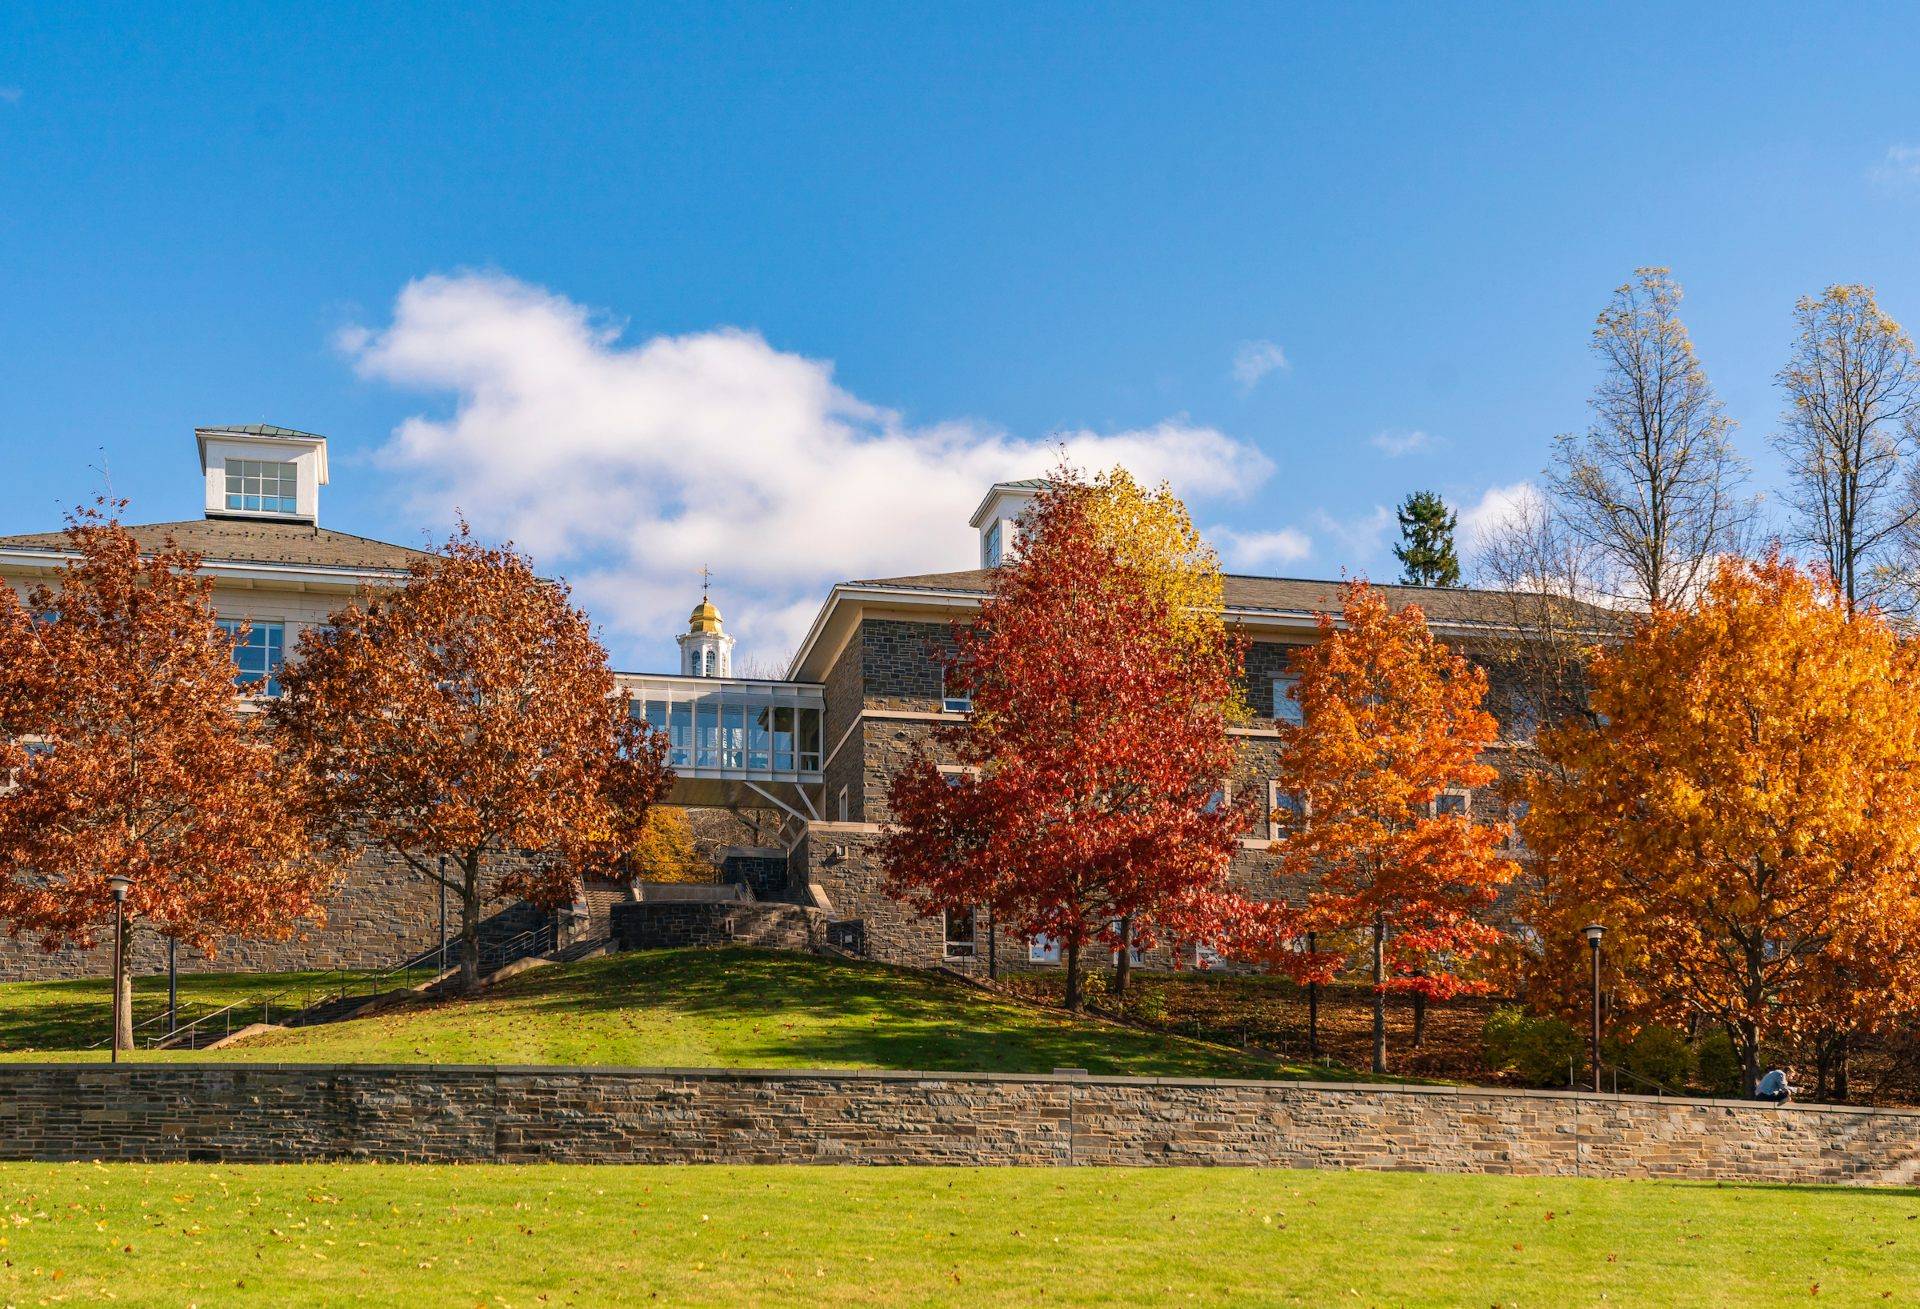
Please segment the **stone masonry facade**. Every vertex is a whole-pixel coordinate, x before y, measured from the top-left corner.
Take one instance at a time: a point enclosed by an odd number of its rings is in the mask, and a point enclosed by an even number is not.
[[[994,1074],[396,1066],[147,1065],[0,1065],[0,1159],[270,1162],[333,1160],[405,1162],[724,1163],[1018,1166],[1243,1166],[1908,1186],[1920,1179],[1920,1112],[1496,1090]]]
[[[298,923],[289,939],[278,941],[233,937],[221,941],[212,959],[185,947],[176,952],[180,972],[242,972],[305,969],[378,969],[393,966],[439,946],[440,897],[437,885],[398,858],[367,849],[323,901],[325,920]],[[44,951],[32,938],[0,935],[0,981],[51,980],[105,976],[110,970],[110,945],[89,950]],[[543,921],[543,916],[523,902],[500,899],[489,904],[482,925],[482,941],[521,932]],[[135,929],[130,970],[136,977],[165,972],[167,942],[154,932]],[[449,949],[458,949],[459,903],[448,897]]]
[[[892,816],[886,798],[892,777],[919,753],[950,767],[957,763],[939,739],[942,728],[965,720],[944,710],[942,665],[954,648],[950,624],[865,616],[830,666],[824,680],[828,757],[824,765],[823,811],[828,821],[810,823],[789,857],[789,894],[806,901],[814,890],[825,899],[835,920],[859,920],[865,951],[878,959],[915,966],[943,966],[966,972],[986,972],[988,924],[977,922],[973,954],[948,952],[942,922],[923,917],[886,895],[877,850],[881,831]],[[1246,699],[1254,721],[1236,734],[1237,763],[1229,784],[1235,799],[1250,803],[1255,811],[1230,875],[1236,887],[1259,898],[1277,897],[1287,891],[1275,876],[1268,824],[1269,783],[1278,773],[1279,741],[1270,725],[1275,711],[1273,679],[1287,671],[1300,643],[1268,640],[1250,643],[1245,660]],[[1501,822],[1513,816],[1497,782],[1468,796],[1469,811],[1476,819]],[[1027,941],[1003,939],[997,941],[997,963],[1002,968],[1051,967],[1030,960]],[[1173,946],[1163,943],[1142,958],[1147,967],[1171,966]],[[1492,759],[1505,775],[1518,762],[1515,750],[1502,746]]]

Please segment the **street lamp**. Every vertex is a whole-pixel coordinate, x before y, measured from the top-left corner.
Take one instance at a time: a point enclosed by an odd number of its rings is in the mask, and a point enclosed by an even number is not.
[[[1583,928],[1583,933],[1590,946],[1592,965],[1591,1042],[1591,1060],[1594,1092],[1601,1092],[1601,944],[1606,929],[1602,924],[1592,923]]]
[[[117,1063],[121,1045],[122,978],[125,965],[123,942],[124,903],[132,880],[123,874],[114,874],[106,879],[114,904],[113,951],[112,955],[113,975],[112,1021],[113,1025],[110,1061]]]

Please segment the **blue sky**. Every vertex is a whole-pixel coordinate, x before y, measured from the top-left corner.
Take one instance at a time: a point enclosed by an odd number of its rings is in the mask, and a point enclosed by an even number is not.
[[[1584,424],[1592,316],[1637,264],[1670,263],[1688,291],[1685,315],[1765,489],[1791,300],[1835,281],[1870,281],[1893,314],[1920,330],[1920,24],[1899,7],[1771,8],[900,6],[114,6],[24,3],[0,10],[0,530],[40,530],[97,487],[102,459],[139,520],[196,515],[194,424],[270,420],[333,438],[326,525],[409,542],[446,531],[455,505],[575,582],[623,666],[661,666],[707,562],[723,609],[758,659],[777,661],[833,579],[969,564],[964,518],[987,478],[1040,471],[1052,441],[1173,476],[1232,563],[1250,571],[1392,574],[1379,509],[1424,486],[1468,509],[1539,474],[1552,434]]]

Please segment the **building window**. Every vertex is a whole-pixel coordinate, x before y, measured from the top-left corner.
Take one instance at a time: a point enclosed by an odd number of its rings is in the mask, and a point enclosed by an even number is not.
[[[943,913],[944,943],[944,956],[949,959],[973,958],[976,954],[975,921],[975,910],[970,908],[948,909]]]
[[[1299,727],[1304,721],[1303,706],[1289,694],[1298,685],[1299,679],[1296,675],[1276,675],[1272,680],[1273,716],[1276,721]]]
[[[849,821],[849,789],[846,785],[839,789],[837,806],[838,814],[838,821],[844,823]]]
[[[1227,805],[1230,799],[1230,786],[1223,786],[1210,792],[1204,806],[1204,812],[1211,814],[1219,812]]]
[[[1059,941],[1055,938],[1043,934],[1031,938],[1029,945],[1029,962],[1053,964],[1060,962],[1061,950]]]
[[[1456,816],[1464,818],[1470,816],[1470,795],[1463,791],[1452,790],[1443,792],[1435,797],[1432,808],[1435,817],[1445,817]]]
[[[1192,947],[1192,966],[1197,970],[1208,971],[1220,964],[1220,956],[1214,948],[1204,943],[1195,942]]]
[[[952,683],[951,669],[943,670],[943,686],[942,711],[946,713],[962,714],[972,712],[972,700],[970,691],[958,689]]]
[[[1001,564],[1003,557],[1004,520],[996,520],[988,528],[983,538],[982,555],[983,568],[996,568]]]
[[[284,664],[285,642],[285,624],[228,620],[219,620],[219,627],[234,639],[235,685],[244,695],[278,697],[281,693],[278,674]]]
[[[232,511],[290,514],[297,514],[297,464],[290,462],[282,463],[230,458],[225,461],[225,507]]]
[[[1269,808],[1268,835],[1270,840],[1282,840],[1305,821],[1306,805],[1303,797],[1284,790],[1279,782],[1270,782],[1269,787]]]

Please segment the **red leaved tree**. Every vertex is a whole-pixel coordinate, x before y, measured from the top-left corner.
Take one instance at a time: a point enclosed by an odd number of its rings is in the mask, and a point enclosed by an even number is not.
[[[628,697],[616,693],[606,654],[563,584],[540,579],[522,554],[475,543],[464,522],[441,553],[415,564],[405,585],[368,595],[301,639],[298,656],[282,674],[283,696],[273,711],[292,749],[313,774],[334,841],[348,849],[367,843],[389,851],[457,895],[461,909],[462,985],[477,982],[481,914],[488,900],[511,895],[550,909],[570,903],[581,873],[621,876],[622,856],[640,839],[649,809],[672,785],[663,739],[631,715]]]
[[[1487,690],[1485,673],[1432,636],[1417,605],[1392,613],[1380,591],[1358,581],[1342,588],[1343,619],[1319,616],[1320,641],[1294,657],[1301,722],[1281,724],[1280,784],[1295,805],[1278,848],[1279,873],[1288,884],[1307,886],[1298,926],[1333,938],[1358,933],[1368,946],[1374,990],[1373,1069],[1385,1072],[1385,994],[1394,990],[1437,999],[1470,988],[1461,971],[1500,939],[1484,915],[1517,867],[1497,853],[1505,826],[1472,823],[1464,805],[1442,796],[1486,785],[1497,776],[1480,755],[1496,739],[1497,721],[1481,707]],[[1346,961],[1338,951],[1311,956],[1286,952],[1276,962],[1326,978]]]
[[[1104,495],[1118,477],[1090,484],[1063,470],[1023,516],[1019,546],[974,621],[959,627],[950,683],[972,695],[973,720],[943,738],[968,772],[944,775],[924,756],[896,775],[889,795],[895,819],[881,842],[890,891],[930,916],[952,907],[985,907],[1024,936],[1053,938],[1066,955],[1066,1007],[1081,1005],[1082,954],[1090,944],[1151,946],[1157,933],[1192,939],[1216,933],[1218,911],[1238,903],[1224,892],[1228,866],[1248,816],[1213,800],[1235,763],[1228,728],[1238,703],[1239,646],[1216,621],[1200,623],[1147,554],[1103,525]]]
[[[152,930],[213,955],[218,937],[234,934],[284,939],[298,919],[312,915],[334,869],[318,856],[303,804],[301,779],[277,755],[260,715],[238,713],[232,638],[217,626],[199,556],[169,543],[144,559],[132,535],[117,522],[118,502],[70,514],[66,535],[73,558],[22,602],[0,585],[0,779],[0,917],[14,936],[33,935],[45,948],[92,947],[113,919],[107,877],[129,877],[121,946],[129,952],[135,933]],[[118,1043],[131,1046],[131,1004],[123,990]]]

